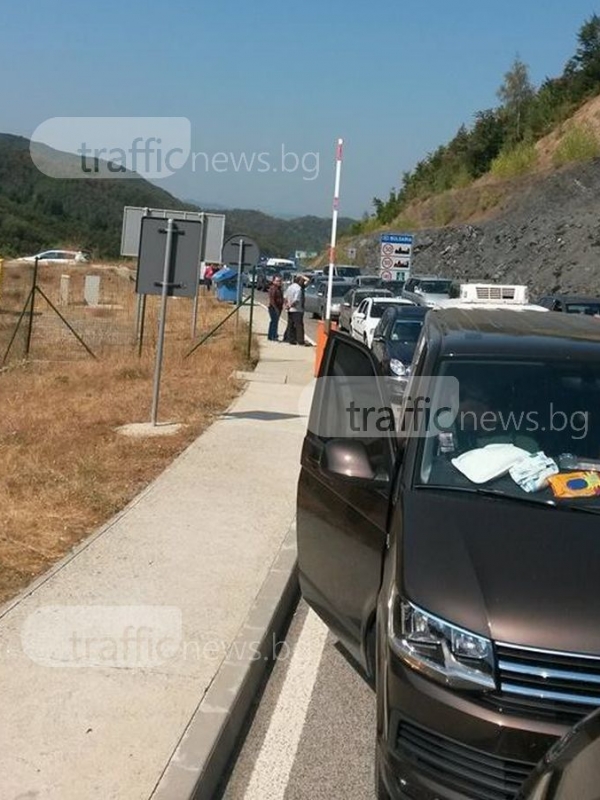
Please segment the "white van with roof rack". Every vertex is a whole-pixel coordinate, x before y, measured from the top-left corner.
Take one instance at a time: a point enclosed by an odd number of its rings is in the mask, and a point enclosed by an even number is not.
[[[466,308],[510,308],[518,310],[548,311],[545,307],[529,303],[529,288],[525,285],[494,284],[484,283],[469,283],[460,285],[459,297],[446,300],[438,300],[433,307],[438,309],[451,307]]]

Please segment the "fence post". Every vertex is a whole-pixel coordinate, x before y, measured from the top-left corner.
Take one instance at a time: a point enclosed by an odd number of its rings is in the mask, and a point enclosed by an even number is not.
[[[65,306],[69,304],[70,292],[70,275],[61,275],[60,286],[60,296],[59,294],[60,305]]]

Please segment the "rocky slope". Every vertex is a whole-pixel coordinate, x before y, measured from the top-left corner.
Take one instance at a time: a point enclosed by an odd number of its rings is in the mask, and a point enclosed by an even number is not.
[[[552,292],[582,293],[600,295],[600,158],[544,175],[531,176],[520,183],[498,216],[484,221],[455,226],[415,231],[412,274],[436,274],[466,281],[479,280],[528,284],[533,295]],[[379,263],[379,231],[343,243],[358,248],[359,262],[373,267]]]

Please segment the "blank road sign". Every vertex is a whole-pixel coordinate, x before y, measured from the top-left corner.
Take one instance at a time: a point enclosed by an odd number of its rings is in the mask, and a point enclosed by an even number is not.
[[[202,223],[194,220],[176,220],[174,226],[172,253],[168,281],[169,287],[167,292],[168,296],[189,297],[196,297],[198,285],[198,262],[202,238]],[[145,217],[142,219],[138,270],[137,275],[136,292],[140,294],[161,295],[167,240],[167,219]]]
[[[142,218],[146,216],[165,219],[170,218],[176,220],[193,220],[201,222],[207,226],[204,235],[204,251],[200,253],[199,260],[211,263],[219,263],[223,244],[225,224],[225,215],[196,211],[188,211],[126,206],[124,210],[121,245],[121,256],[137,257],[139,252]]]
[[[247,236],[241,235],[236,235],[229,238],[224,244],[221,259],[222,263],[236,268],[239,266],[240,252],[240,244],[243,248],[243,255],[242,272],[245,267],[250,268],[256,265],[260,258],[260,249],[258,245],[254,240]]]

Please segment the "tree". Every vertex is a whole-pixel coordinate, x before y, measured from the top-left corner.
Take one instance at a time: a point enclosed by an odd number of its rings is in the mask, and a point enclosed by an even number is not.
[[[475,114],[475,122],[469,137],[468,149],[466,155],[466,161],[469,172],[475,178],[480,176],[487,172],[492,162],[502,149],[505,139],[505,126],[502,117],[496,110],[490,109],[484,111],[480,111]]]
[[[507,121],[509,144],[513,144],[522,140],[525,130],[526,115],[536,93],[530,81],[527,64],[522,63],[518,53],[509,71],[505,73],[503,82],[498,90],[497,95],[501,102],[503,111]]]
[[[592,91],[596,91],[600,82],[600,17],[594,13],[581,27],[578,34],[578,47],[575,54],[566,65],[564,75],[571,83],[573,99],[580,99]]]
[[[584,70],[590,66],[596,64],[600,53],[600,18],[597,14],[593,14],[589,20],[586,20],[580,29],[577,37],[579,44],[575,56],[569,61],[568,68],[574,71],[579,70]]]

